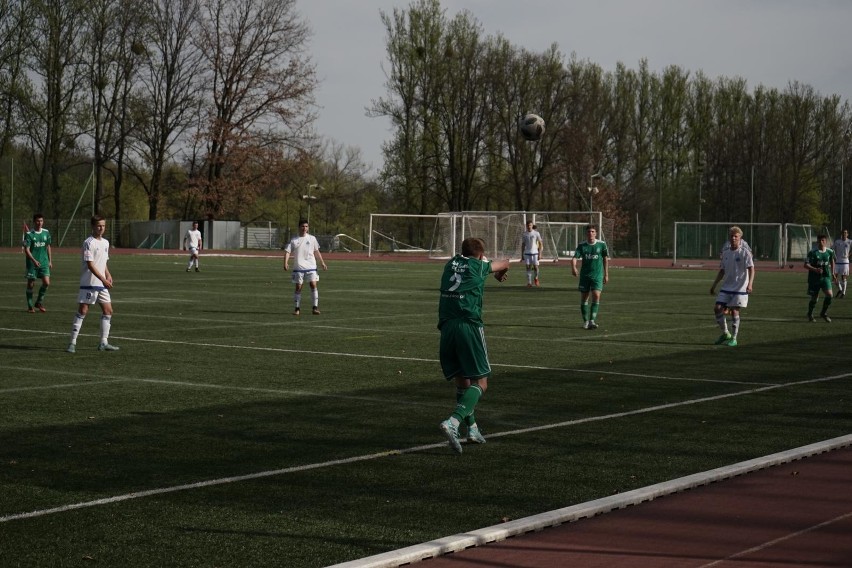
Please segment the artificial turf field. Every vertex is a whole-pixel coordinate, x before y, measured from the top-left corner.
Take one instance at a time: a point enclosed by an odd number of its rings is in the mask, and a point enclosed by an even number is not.
[[[542,266],[542,289],[526,289],[523,269],[514,265],[506,284],[488,280],[484,314],[493,374],[476,414],[489,443],[452,454],[437,426],[454,407],[455,390],[442,379],[437,359],[436,306],[441,263],[327,260],[330,269],[320,275],[320,316],[292,316],[292,286],[279,258],[202,255],[202,272],[185,273],[186,256],[113,255],[114,311],[111,340],[121,351],[97,352],[99,309],[90,310],[74,355],[65,352],[76,300],[80,255],[57,252],[46,313],[26,314],[22,255],[14,251],[0,255],[0,566],[325,566],[613,494],[852,432],[850,348],[852,341],[852,298],[833,301],[830,324],[806,322],[805,274],[801,270],[759,271],[736,348],[712,345],[719,333],[712,316],[712,270],[612,268],[595,331],[582,330],[575,282],[566,263]]]

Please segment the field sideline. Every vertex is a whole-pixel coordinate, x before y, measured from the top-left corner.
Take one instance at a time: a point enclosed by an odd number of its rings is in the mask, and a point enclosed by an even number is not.
[[[97,352],[98,310],[89,313],[74,355],[65,353],[79,274],[77,251],[57,253],[45,314],[27,314],[24,307],[23,257],[16,251],[0,253],[0,495],[0,554],[10,566],[76,565],[84,562],[128,566],[326,566],[597,499],[850,433],[848,346],[852,335],[852,299],[834,301],[831,324],[805,322],[805,275],[797,270],[759,270],[736,348],[717,347],[710,294],[713,270],[617,268],[604,294],[597,332],[581,330],[577,294],[568,263],[543,266],[541,289],[526,289],[522,270],[514,265],[507,284],[488,283],[484,316],[495,376],[477,414],[489,443],[452,455],[436,426],[454,405],[454,390],[441,379],[437,361],[436,289],[441,263],[326,255],[330,269],[320,275],[321,316],[292,317],[292,287],[277,255],[202,256],[201,273],[184,273],[185,255],[115,254],[109,263],[116,280],[112,340],[121,352]]]

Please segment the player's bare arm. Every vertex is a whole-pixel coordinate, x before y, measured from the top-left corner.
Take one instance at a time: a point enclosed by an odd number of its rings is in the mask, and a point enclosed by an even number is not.
[[[711,284],[710,293],[711,295],[715,295],[715,290],[718,283],[723,279],[724,275],[724,269],[720,269],[718,272],[716,277],[712,285]]]
[[[322,257],[322,256],[318,249],[315,253],[315,255],[319,260],[323,270],[327,270],[328,268]]]
[[[508,278],[509,262],[508,260],[496,260],[491,262],[491,268],[493,273],[495,277],[498,281],[503,282]]]

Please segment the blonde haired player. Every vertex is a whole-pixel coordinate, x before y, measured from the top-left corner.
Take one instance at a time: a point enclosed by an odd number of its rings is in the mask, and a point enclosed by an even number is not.
[[[710,295],[716,295],[715,289],[718,283],[723,282],[716,298],[714,310],[716,321],[722,332],[714,344],[721,345],[736,346],[738,333],[740,326],[740,310],[748,306],[748,296],[752,291],[755,274],[755,268],[751,251],[742,246],[742,230],[737,226],[732,226],[729,230],[729,247],[722,251],[720,268],[710,289]],[[731,332],[727,323],[726,310],[731,314]]]
[[[113,312],[111,301],[110,291],[113,287],[113,279],[107,265],[109,257],[109,242],[103,237],[106,227],[106,222],[102,216],[96,215],[91,218],[92,235],[84,241],[82,248],[82,266],[78,299],[78,311],[73,322],[69,345],[66,351],[70,353],[75,353],[77,339],[90,306],[96,303],[100,304],[102,312],[100,327],[100,336],[99,351],[116,351],[120,348],[108,343],[108,339],[111,327],[111,319]]]
[[[540,233],[536,230],[532,221],[526,222],[526,229],[522,235],[522,257],[526,265],[527,287],[540,286],[539,275],[539,267],[541,254],[543,250],[543,242]]]
[[[848,229],[843,229],[839,238],[834,241],[832,249],[835,251],[835,261],[834,272],[838,287],[838,299],[844,298],[846,294],[849,271],[849,267],[850,249],[852,249],[852,240],[849,239],[849,234]]]

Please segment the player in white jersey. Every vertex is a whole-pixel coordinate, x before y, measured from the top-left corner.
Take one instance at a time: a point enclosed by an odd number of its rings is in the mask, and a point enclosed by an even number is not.
[[[527,287],[539,286],[539,270],[540,258],[543,247],[543,242],[540,233],[536,230],[532,221],[527,221],[526,228],[522,235],[522,257],[526,267],[527,283]]]
[[[838,299],[844,298],[846,294],[847,284],[849,269],[850,250],[852,249],[852,240],[849,239],[849,234],[848,229],[843,229],[840,236],[834,243],[832,247],[835,253],[835,266],[834,271],[838,286]]]
[[[742,230],[736,226],[729,228],[729,246],[722,252],[720,265],[720,269],[710,289],[711,295],[716,295],[715,291],[717,284],[721,281],[722,285],[716,298],[714,310],[716,321],[722,331],[721,335],[714,343],[732,346],[737,346],[737,336],[740,325],[740,309],[747,307],[748,303],[748,295],[752,292],[755,270],[751,250],[741,246]],[[726,310],[730,312],[731,316],[732,332],[728,330]]]
[[[184,250],[188,250],[190,254],[189,260],[186,270],[188,273],[194,265],[196,272],[199,272],[199,253],[202,248],[202,233],[198,230],[199,224],[197,221],[193,221],[192,225],[192,229],[188,230],[185,235],[183,241],[183,246]]]
[[[108,339],[111,326],[111,319],[113,312],[109,290],[113,288],[113,279],[107,265],[109,256],[109,242],[103,236],[105,232],[106,222],[102,216],[96,215],[91,218],[92,235],[84,241],[82,248],[82,264],[80,286],[78,297],[78,311],[73,322],[69,346],[67,352],[76,353],[76,344],[79,333],[90,306],[96,303],[100,304],[102,315],[100,325],[100,334],[99,351],[116,351],[120,348],[108,343]]]
[[[303,284],[306,280],[311,288],[312,300],[312,312],[315,316],[320,314],[318,303],[318,275],[316,258],[320,261],[323,271],[328,269],[322,257],[317,239],[308,233],[309,223],[305,220],[299,220],[299,235],[293,238],[285,247],[284,269],[289,271],[289,262],[292,254],[294,260],[292,281],[295,285],[294,300],[295,307],[293,314],[297,316],[300,315],[301,294]]]

